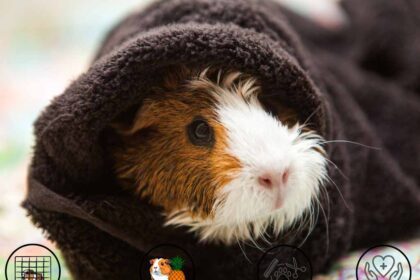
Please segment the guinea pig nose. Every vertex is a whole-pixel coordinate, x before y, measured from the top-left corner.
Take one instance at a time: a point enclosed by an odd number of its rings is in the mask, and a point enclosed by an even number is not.
[[[289,176],[289,172],[290,173],[288,169],[283,170],[285,171],[279,172],[275,172],[265,173],[262,175],[258,177],[258,183],[265,188],[272,188],[276,186],[281,186],[286,184],[288,180]]]
[[[266,188],[272,188],[273,184],[272,178],[270,174],[265,174],[263,175],[258,177],[258,183],[262,186]]]

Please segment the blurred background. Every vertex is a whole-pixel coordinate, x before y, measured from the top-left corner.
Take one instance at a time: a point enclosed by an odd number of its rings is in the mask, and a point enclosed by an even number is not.
[[[131,10],[147,5],[152,0],[126,0],[122,1],[110,0],[36,0],[0,0],[0,279],[5,279],[3,274],[5,262],[14,249],[26,243],[41,243],[59,253],[44,237],[41,231],[33,226],[19,205],[25,196],[27,167],[31,156],[31,148],[33,144],[32,125],[37,116],[53,97],[63,92],[69,83],[88,68],[96,48],[108,29]],[[308,17],[327,27],[332,28],[344,22],[344,18],[335,0],[277,0],[296,12]],[[355,252],[344,259],[335,266],[328,279],[354,279],[355,264],[361,253]],[[420,254],[420,241],[397,245],[401,248],[405,245],[407,249],[418,248],[412,253],[419,269],[418,261]],[[61,279],[71,279],[64,267]]]

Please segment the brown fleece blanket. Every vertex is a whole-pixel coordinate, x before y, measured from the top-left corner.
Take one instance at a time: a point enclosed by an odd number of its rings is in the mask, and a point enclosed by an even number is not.
[[[322,199],[325,217],[321,214],[314,230],[301,248],[310,258],[314,274],[326,271],[332,262],[352,248],[371,245],[406,236],[415,231],[420,219],[420,156],[419,37],[409,1],[377,0],[373,1],[351,0],[345,2],[351,20],[347,27],[336,32],[328,31],[282,9],[278,4],[269,1],[233,0],[163,0],[127,17],[108,34],[90,68],[76,80],[46,108],[35,124],[36,145],[30,170],[28,195],[23,204],[36,225],[44,229],[50,238],[59,246],[75,279],[138,279],[141,258],[150,248],[163,243],[176,244],[191,253],[195,266],[197,279],[256,279],[257,260],[264,254],[257,248],[242,244],[250,263],[246,259],[239,245],[227,246],[202,244],[183,228],[163,228],[160,210],[117,188],[113,175],[107,143],[110,122],[134,106],[139,105],[152,86],[161,83],[162,72],[171,65],[212,65],[223,68],[233,68],[258,76],[265,93],[276,94],[280,100],[298,111],[303,121],[311,116],[311,124],[327,140],[349,140],[377,148],[341,143],[325,144],[329,158],[337,166],[329,165],[329,175],[334,183],[327,184],[329,200]],[[272,240],[272,245],[285,244],[300,245],[306,236],[291,233]]]

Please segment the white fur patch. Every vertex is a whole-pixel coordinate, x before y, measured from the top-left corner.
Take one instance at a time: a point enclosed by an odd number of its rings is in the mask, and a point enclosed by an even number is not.
[[[167,224],[188,226],[204,241],[222,242],[228,244],[240,241],[254,240],[264,236],[268,227],[272,226],[277,235],[292,225],[304,220],[303,215],[310,210],[317,198],[320,188],[327,176],[326,171],[327,162],[323,155],[314,149],[323,150],[320,146],[322,138],[313,132],[302,132],[302,127],[298,124],[291,128],[283,124],[263,108],[256,95],[258,88],[254,86],[254,80],[246,80],[236,84],[232,81],[240,76],[236,76],[230,79],[226,78],[212,91],[217,100],[217,114],[220,122],[226,130],[228,141],[227,152],[239,160],[242,167],[240,171],[230,175],[232,179],[217,195],[217,200],[213,207],[213,217],[204,219],[198,218],[193,218],[188,214],[174,213],[168,217]],[[283,187],[267,190],[258,185],[258,178],[263,172],[281,173],[286,169],[290,170],[287,182]],[[281,208],[276,206],[280,196],[282,200]]]

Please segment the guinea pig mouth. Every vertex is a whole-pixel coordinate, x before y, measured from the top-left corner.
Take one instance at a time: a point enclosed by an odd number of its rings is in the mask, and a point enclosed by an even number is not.
[[[278,194],[280,195],[276,195],[275,200],[274,198],[274,202],[273,211],[280,209],[283,205],[283,203],[284,199],[282,194]]]
[[[281,186],[283,187],[278,187],[268,190],[264,190],[271,201],[270,205],[272,205],[271,210],[271,211],[275,211],[280,209],[283,207],[286,194],[287,190],[284,188],[287,188],[287,186]]]

